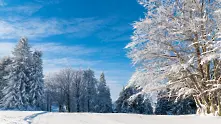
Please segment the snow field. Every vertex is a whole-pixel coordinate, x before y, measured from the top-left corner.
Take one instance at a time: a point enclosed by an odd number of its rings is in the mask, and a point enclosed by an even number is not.
[[[36,112],[27,112],[7,111],[0,111],[0,124],[163,124],[161,123],[168,124],[216,124],[221,123],[221,118],[219,117],[207,116],[197,116],[193,115],[185,116],[163,116],[149,115],[127,114],[119,114],[121,113],[113,114],[105,114],[83,113],[58,113]]]

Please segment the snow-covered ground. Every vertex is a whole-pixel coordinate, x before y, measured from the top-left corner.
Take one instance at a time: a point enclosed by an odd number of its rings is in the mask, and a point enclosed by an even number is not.
[[[126,114],[103,114],[81,113],[74,113],[70,114],[64,113],[58,113],[36,112],[26,112],[6,111],[0,111],[0,124],[216,124],[221,123],[221,117],[201,116],[193,116],[195,115],[189,116],[150,116],[146,115]]]

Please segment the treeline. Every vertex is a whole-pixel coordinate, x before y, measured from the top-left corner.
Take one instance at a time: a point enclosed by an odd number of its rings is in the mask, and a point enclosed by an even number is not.
[[[148,95],[143,94],[139,94],[142,89],[134,87],[135,86],[128,86],[130,87],[123,88],[122,92],[121,92],[119,97],[115,103],[114,106],[115,106],[114,111],[118,113],[129,113],[146,114],[165,115],[177,115],[196,114],[196,113],[197,108],[194,99],[191,97],[190,97],[183,99],[176,99],[176,97],[170,97],[169,94],[169,89],[160,91],[159,92],[157,96],[157,100],[156,103],[155,103],[149,99]]]
[[[96,79],[95,76],[94,71],[89,69],[85,70],[76,70],[71,68],[67,68],[51,74],[44,77],[43,72],[42,51],[32,51],[27,39],[28,38],[21,38],[12,52],[12,56],[4,58],[0,60],[0,109],[9,110],[33,110],[56,111],[57,108],[59,112],[86,112],[109,113],[111,112],[122,113],[156,114],[164,115],[167,114],[177,115],[182,114],[192,114],[196,113],[196,105],[192,97],[182,100],[178,100],[169,96],[169,90],[159,92],[156,105],[153,105],[152,101],[144,94],[139,94],[142,89],[131,86],[123,89],[113,107],[111,97],[110,90],[107,86],[104,73],[100,74],[100,79]]]
[[[160,115],[183,115],[192,114],[196,114],[197,108],[196,104],[193,98],[194,97],[188,97],[184,99],[179,99],[175,96],[171,97],[170,94],[170,89],[166,89],[159,92],[157,98],[157,103],[155,109],[155,114]]]
[[[104,73],[101,74],[99,82],[95,77],[93,71],[89,69],[87,70],[74,70],[70,68],[71,69],[65,69],[61,71],[60,72],[47,77],[45,81],[46,87],[46,95],[47,111],[52,111],[52,106],[56,103],[59,107],[59,111],[62,112],[66,111],[69,112],[90,112],[107,113],[112,112],[112,101],[110,97],[110,91],[106,84]]]
[[[100,112],[98,113],[112,112],[112,101],[110,95],[110,90],[106,84],[105,75],[102,73],[99,80],[96,79],[92,70],[75,70],[70,68],[61,70],[60,72],[51,74],[50,76],[44,77],[43,72],[42,52],[38,51],[31,51],[31,48],[28,42],[27,38],[21,38],[16,46],[12,52],[12,56],[3,58],[0,62],[0,109],[11,110],[39,110],[52,111],[52,108],[57,106],[60,112]]]

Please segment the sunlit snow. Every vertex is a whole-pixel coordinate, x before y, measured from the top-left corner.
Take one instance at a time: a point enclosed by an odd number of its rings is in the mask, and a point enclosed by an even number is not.
[[[197,116],[193,115],[185,116],[163,116],[149,115],[123,114],[117,113],[109,114],[105,114],[83,113],[70,113],[72,114],[64,113],[58,113],[36,112],[27,112],[7,111],[0,111],[0,124],[136,124],[163,124],[161,123],[168,124],[193,124],[191,123],[200,124],[216,124],[221,123],[221,118],[217,117],[207,116]]]

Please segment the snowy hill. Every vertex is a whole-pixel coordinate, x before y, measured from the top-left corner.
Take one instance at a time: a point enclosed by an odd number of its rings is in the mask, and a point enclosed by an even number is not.
[[[154,115],[150,116],[146,115],[124,114],[103,114],[81,113],[75,113],[71,114],[63,113],[58,113],[36,112],[28,112],[8,111],[0,111],[0,124],[136,124],[163,124],[161,123],[168,124],[193,124],[191,123],[199,124],[197,123],[204,124],[216,124],[221,122],[221,118],[217,117],[213,117],[207,116],[206,117],[200,116],[155,116]]]

